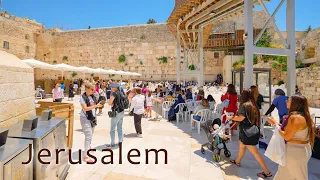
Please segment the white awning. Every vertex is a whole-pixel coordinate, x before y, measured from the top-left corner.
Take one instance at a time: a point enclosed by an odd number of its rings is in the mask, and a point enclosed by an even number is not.
[[[72,71],[81,72],[82,70],[80,68],[65,64],[61,63],[63,64],[52,65],[55,67],[59,70],[62,71]]]
[[[58,70],[57,67],[56,67],[53,65],[43,62],[33,59],[28,59],[24,60],[21,60],[25,63],[34,68],[44,69],[51,70]]]

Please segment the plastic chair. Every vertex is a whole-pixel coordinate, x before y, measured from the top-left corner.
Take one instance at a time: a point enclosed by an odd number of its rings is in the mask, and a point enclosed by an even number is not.
[[[179,113],[176,113],[177,124],[178,124],[180,119],[180,115],[181,115],[183,119],[184,117],[184,110],[187,106],[186,103],[179,103],[181,104],[177,104],[175,108],[176,109],[177,107],[179,111],[177,112]],[[185,119],[184,120],[185,122]]]
[[[192,99],[188,99],[184,101],[186,102],[186,103],[194,101]]]
[[[36,99],[41,98],[39,99],[43,99],[42,95],[39,89],[36,89],[35,96]]]
[[[211,111],[212,110],[207,109],[203,109],[199,111],[195,114],[191,114],[191,119],[190,128],[192,132],[192,122],[195,121],[196,123],[197,128],[198,132],[199,135],[200,133],[200,126],[201,122],[204,122],[208,120],[209,115]],[[200,119],[200,121],[198,121],[194,120],[194,116],[198,116],[202,117]]]
[[[164,101],[162,104],[162,116],[165,120],[166,118],[166,114],[168,118],[168,113],[170,109],[171,103],[170,101]]]

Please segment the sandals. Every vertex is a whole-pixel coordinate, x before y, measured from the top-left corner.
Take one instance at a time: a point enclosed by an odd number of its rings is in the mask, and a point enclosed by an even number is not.
[[[241,166],[241,164],[236,162],[235,160],[230,160],[231,163],[239,167]]]
[[[261,178],[267,178],[272,177],[272,175],[270,171],[268,174],[267,174],[263,172],[259,173],[256,175]]]

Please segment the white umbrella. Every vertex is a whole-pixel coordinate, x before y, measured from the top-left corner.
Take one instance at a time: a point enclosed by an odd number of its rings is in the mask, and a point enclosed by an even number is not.
[[[62,73],[62,80],[63,78],[64,72],[67,71],[74,71],[81,72],[81,69],[70,65],[65,64],[61,63],[63,64],[52,65],[61,71]]]
[[[28,59],[24,60],[21,60],[30,66],[34,68],[37,68],[50,70],[58,69],[55,66],[47,63],[43,62],[33,59]]]

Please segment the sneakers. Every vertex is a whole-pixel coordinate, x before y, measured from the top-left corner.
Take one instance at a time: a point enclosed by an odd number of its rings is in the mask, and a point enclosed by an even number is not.
[[[112,148],[116,146],[116,144],[106,144],[106,147]]]
[[[142,134],[137,134],[138,139],[139,138],[143,138]]]

